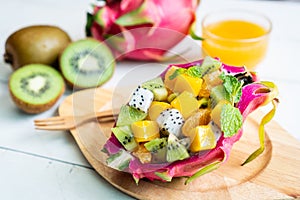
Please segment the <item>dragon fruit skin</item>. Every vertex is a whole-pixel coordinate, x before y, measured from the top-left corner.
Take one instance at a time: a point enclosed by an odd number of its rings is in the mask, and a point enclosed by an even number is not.
[[[238,133],[231,137],[225,138],[222,134],[216,145],[214,149],[198,153],[186,159],[180,161],[176,161],[170,164],[163,163],[161,164],[142,164],[139,159],[135,159],[130,162],[128,172],[132,174],[135,179],[138,180],[142,178],[146,178],[152,181],[155,180],[165,181],[167,180],[157,175],[157,172],[164,174],[171,179],[174,177],[190,177],[197,172],[202,168],[214,162],[218,161],[222,163],[226,162],[230,154],[233,144],[238,141],[241,137],[243,133],[242,127],[238,132]],[[259,82],[255,82],[247,85],[242,88],[242,96],[237,106],[243,116],[243,120],[245,120],[249,114],[265,103],[272,94],[269,92],[267,92],[271,90],[264,84]],[[113,136],[108,140],[107,148],[109,153],[115,153],[122,148],[122,147]],[[175,66],[184,68],[188,68],[195,65],[200,66],[203,61],[204,60],[200,60],[189,63],[183,64],[168,65],[167,70],[172,66]],[[221,68],[223,71],[224,67],[228,72],[235,73],[240,73],[242,68],[236,69],[232,66],[228,67],[223,64]],[[165,71],[161,75],[163,78],[166,71]]]
[[[107,43],[111,48],[117,59],[151,60],[160,60],[166,52],[178,43],[187,35],[192,24],[195,20],[195,11],[199,2],[198,0],[179,0],[175,3],[171,0],[166,0],[162,1],[158,0],[117,0],[113,1],[106,1],[106,5],[102,6],[94,6],[91,22],[87,22],[87,36],[91,36],[101,41],[107,41]]]

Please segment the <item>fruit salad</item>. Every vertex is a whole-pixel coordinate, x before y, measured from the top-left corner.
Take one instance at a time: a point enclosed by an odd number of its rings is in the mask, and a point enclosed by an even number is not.
[[[173,177],[188,177],[187,183],[200,176],[217,168],[227,160],[233,144],[241,138],[243,123],[249,113],[261,106],[272,102],[274,107],[262,120],[259,134],[264,135],[264,126],[273,116],[275,112],[278,92],[276,85],[270,82],[260,81],[255,73],[247,71],[245,67],[228,66],[217,59],[207,57],[201,60],[185,64],[169,65],[165,71],[158,77],[146,81],[137,86],[133,92],[127,104],[122,106],[115,126],[110,137],[104,146],[103,151],[108,154],[107,165],[118,170],[131,173],[136,182],[143,177],[152,180],[171,181]],[[263,137],[261,137],[261,147],[248,158],[243,164],[247,163],[256,158],[264,149]]]

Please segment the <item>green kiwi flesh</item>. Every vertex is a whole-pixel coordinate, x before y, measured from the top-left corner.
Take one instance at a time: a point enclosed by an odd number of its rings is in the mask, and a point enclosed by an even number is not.
[[[115,66],[115,60],[112,54],[110,49],[103,43],[91,38],[76,41],[67,46],[63,52],[60,58],[60,65],[61,71],[64,77],[68,83],[72,86],[76,88],[90,88],[99,86],[103,84],[109,80],[113,74]]]
[[[212,107],[215,107],[219,101],[223,100],[226,99],[224,100],[229,100],[229,97],[226,91],[224,86],[222,85],[218,85],[214,87],[213,87],[210,94],[211,99],[211,103]]]
[[[39,113],[47,110],[52,107],[63,93],[65,89],[64,81],[60,73],[50,66],[45,65],[41,64],[29,64],[31,65],[26,65],[13,72],[10,77],[9,84],[9,88],[11,96],[16,105],[22,110],[28,113]]]
[[[150,151],[152,155],[151,162],[154,163],[163,163],[166,161],[167,143],[167,138],[165,137],[161,138],[157,138],[150,141],[144,144],[145,148],[149,151]]]
[[[154,95],[154,100],[161,101],[166,100],[168,95],[168,92],[164,85],[163,81],[161,77],[157,77],[157,78],[152,79],[142,84],[142,87],[148,89],[152,91]]]
[[[184,145],[180,143],[180,142],[176,136],[172,134],[170,134],[168,138],[167,151],[167,156],[166,154],[167,161],[171,163],[172,162],[179,160],[181,160],[185,159],[189,157],[189,154],[187,150]]]
[[[222,63],[219,61],[210,57],[205,57],[205,59],[204,59],[202,64],[201,65],[201,71],[202,77],[217,70],[221,67]]]
[[[142,120],[146,118],[147,114],[132,107],[127,105],[123,105],[120,109],[119,115],[118,118],[116,125],[117,126],[123,126],[130,125],[135,122],[138,121]]]
[[[130,151],[134,151],[138,146],[138,145],[135,140],[131,130],[130,127],[131,126],[121,126],[119,127],[115,127],[111,129],[114,134],[118,140],[124,147],[126,150]]]

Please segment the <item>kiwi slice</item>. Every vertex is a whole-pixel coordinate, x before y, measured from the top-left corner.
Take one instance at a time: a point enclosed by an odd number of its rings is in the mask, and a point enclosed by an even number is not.
[[[189,157],[189,154],[187,150],[183,144],[181,144],[181,143],[175,135],[171,134],[169,134],[168,138],[167,151],[167,155],[166,157],[168,162],[170,162],[170,163],[178,160],[182,160],[185,159]]]
[[[60,58],[60,67],[63,75],[67,82],[72,86],[76,88],[90,88],[99,86],[103,84],[109,80],[113,74],[116,63],[111,51],[104,43],[91,38],[76,41],[67,46],[63,52]]]
[[[162,101],[166,100],[168,96],[168,92],[164,85],[163,81],[161,77],[157,77],[157,78],[152,79],[142,84],[142,87],[148,89],[153,92],[154,96],[154,100],[161,101]]]
[[[201,65],[201,71],[202,77],[217,70],[221,67],[222,63],[219,61],[215,59],[208,56],[206,57],[205,57],[202,64]]]
[[[152,155],[152,159],[151,162],[154,163],[162,163],[166,161],[167,143],[167,138],[165,137],[163,138],[157,138],[150,141],[144,144],[145,148],[149,151],[150,151]]]
[[[18,69],[14,72],[12,74],[9,81],[9,88],[11,96],[16,105],[22,110],[28,113],[39,113],[47,110],[52,107],[63,93],[65,89],[64,81],[60,73],[53,68],[49,66],[41,64],[30,64]]]
[[[120,110],[120,111],[117,122],[116,126],[121,126],[130,125],[135,122],[138,121],[142,120],[146,118],[147,114],[132,107],[127,105],[123,105]]]
[[[124,147],[126,150],[131,151],[135,150],[138,146],[137,142],[135,140],[131,130],[129,126],[123,126],[119,127],[115,127],[111,129],[114,134],[118,140]]]
[[[226,91],[224,86],[223,85],[219,85],[214,87],[213,87],[210,94],[211,99],[211,103],[212,107],[215,107],[219,101],[220,102],[222,100],[230,100],[229,95]]]

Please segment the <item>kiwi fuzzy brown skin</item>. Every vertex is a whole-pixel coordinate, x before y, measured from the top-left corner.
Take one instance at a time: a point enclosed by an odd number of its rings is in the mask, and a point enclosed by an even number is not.
[[[18,108],[26,113],[31,114],[35,114],[43,112],[49,110],[58,100],[61,97],[65,90],[65,87],[63,87],[59,95],[54,99],[46,104],[43,104],[35,105],[27,103],[17,98],[12,92],[10,88],[9,89],[11,97],[13,101]]]
[[[65,31],[60,28],[56,26],[48,25],[36,25],[34,26],[28,26],[20,29],[10,35],[7,39],[5,45],[5,50],[4,59],[6,62],[11,64],[13,70],[28,64],[37,63],[49,65],[56,67],[58,67],[58,56],[71,41],[70,37]]]

